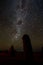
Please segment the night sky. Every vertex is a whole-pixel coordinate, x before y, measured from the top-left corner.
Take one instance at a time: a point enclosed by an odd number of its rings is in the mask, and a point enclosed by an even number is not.
[[[0,0],[0,49],[2,50],[9,49],[11,45],[15,45],[14,46],[15,49],[21,51],[19,50],[23,50],[23,46],[22,39],[23,34],[25,34],[25,33],[29,35],[31,40],[32,46],[34,51],[37,50],[41,50],[41,48],[43,45],[43,0]]]

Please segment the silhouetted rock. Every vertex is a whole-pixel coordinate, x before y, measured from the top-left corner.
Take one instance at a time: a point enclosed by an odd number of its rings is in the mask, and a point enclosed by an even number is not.
[[[32,47],[30,39],[28,35],[26,34],[22,37],[23,43],[24,51],[26,58],[26,60],[30,60],[28,61],[32,62],[32,59],[33,55],[32,57],[33,52],[32,51]]]
[[[11,56],[15,56],[16,51],[13,46],[13,44],[10,49],[10,54]]]

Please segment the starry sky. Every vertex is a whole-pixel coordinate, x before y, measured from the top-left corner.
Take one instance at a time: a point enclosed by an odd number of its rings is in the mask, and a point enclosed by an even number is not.
[[[28,34],[30,37],[32,46],[34,51],[36,50],[40,51],[38,50],[41,50],[41,48],[43,45],[43,0],[0,0],[0,49],[2,50],[9,49],[12,44],[16,50],[21,51],[23,50],[23,46],[22,37],[24,34]]]

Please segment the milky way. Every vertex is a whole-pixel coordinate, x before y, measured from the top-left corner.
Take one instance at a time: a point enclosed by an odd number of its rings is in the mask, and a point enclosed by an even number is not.
[[[43,44],[43,0],[3,0],[5,1],[1,0],[0,3],[0,44],[1,42],[0,48],[3,49],[4,47],[5,50],[5,47],[1,46],[3,45],[7,47],[6,48],[10,48],[8,47],[11,46],[13,44],[15,47],[16,48],[20,50],[21,48],[22,50],[22,44],[21,39],[23,35],[24,33],[25,35],[25,33],[29,35],[32,43],[33,49],[39,49]]]

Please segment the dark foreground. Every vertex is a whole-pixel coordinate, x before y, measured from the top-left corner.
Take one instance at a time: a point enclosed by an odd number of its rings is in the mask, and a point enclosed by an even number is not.
[[[29,62],[22,60],[15,60],[15,59],[10,57],[8,58],[9,57],[5,58],[6,57],[0,59],[0,65],[4,64],[5,65],[19,65],[23,64],[28,65],[28,64],[32,65],[35,64],[33,65],[40,64],[40,65],[43,64],[42,60],[41,62],[39,61],[40,62],[35,61],[31,62],[27,61]]]
[[[17,52],[15,56],[14,57],[10,56],[10,54],[5,53],[7,54],[4,53],[0,53],[0,65],[4,64],[9,65],[7,64],[11,65],[9,64],[13,65],[17,65],[20,64],[18,65],[25,64],[27,65],[27,63],[32,65],[33,64],[41,64],[39,65],[43,64],[43,58],[41,53],[35,53],[34,52],[32,61],[31,63],[28,59],[28,63],[25,59],[25,54],[24,56],[23,52]]]

